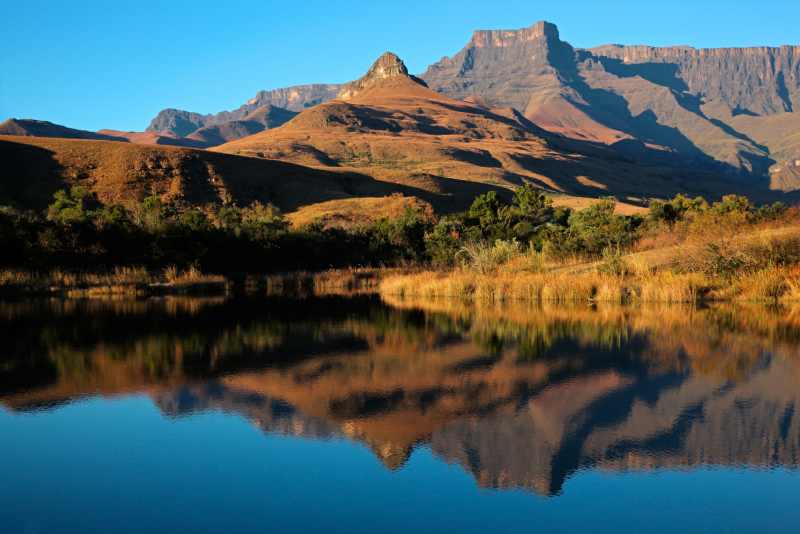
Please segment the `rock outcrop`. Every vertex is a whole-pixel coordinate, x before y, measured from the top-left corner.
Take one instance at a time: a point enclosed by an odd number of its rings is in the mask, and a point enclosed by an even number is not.
[[[409,74],[408,69],[400,58],[395,54],[391,52],[386,52],[376,60],[366,74],[361,78],[343,86],[336,97],[342,100],[351,100],[361,93],[379,85],[390,79],[398,77],[407,78],[412,80],[426,87],[425,82]]]

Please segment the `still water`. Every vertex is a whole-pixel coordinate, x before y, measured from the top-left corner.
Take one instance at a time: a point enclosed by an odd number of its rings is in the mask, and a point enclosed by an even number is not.
[[[496,307],[475,309],[454,303],[384,302],[372,296],[299,299],[150,299],[138,301],[29,300],[0,304],[0,532],[443,532],[800,532],[800,310],[753,307],[684,308]]]

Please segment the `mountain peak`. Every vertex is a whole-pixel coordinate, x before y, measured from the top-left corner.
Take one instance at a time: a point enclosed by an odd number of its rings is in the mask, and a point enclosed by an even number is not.
[[[408,70],[404,63],[396,54],[387,51],[376,60],[365,75],[359,79],[344,86],[338,94],[338,99],[348,100],[365,90],[380,84],[385,80],[396,78],[405,78],[427,87],[423,81],[409,74]]]
[[[380,56],[373,64],[367,73],[366,77],[386,78],[401,75],[408,75],[408,71],[403,61],[397,55],[392,52],[387,51]]]
[[[515,30],[476,30],[473,34],[470,44],[478,48],[491,47],[505,47],[522,42],[535,41],[542,39],[549,41],[560,41],[559,30],[555,24],[545,21],[539,21],[529,27]]]

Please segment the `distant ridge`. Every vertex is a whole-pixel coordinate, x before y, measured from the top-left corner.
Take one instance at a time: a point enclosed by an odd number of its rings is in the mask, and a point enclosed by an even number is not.
[[[220,125],[228,122],[246,120],[247,116],[264,107],[279,109],[285,112],[298,112],[334,98],[340,90],[340,84],[310,84],[265,91],[259,91],[254,97],[235,110],[206,115],[172,108],[162,110],[156,117],[152,119],[146,131],[163,133],[167,132],[182,137],[187,137],[201,128]],[[278,127],[277,120],[268,124],[264,123],[265,128]]]
[[[0,123],[0,135],[7,135],[62,138],[127,141],[124,137],[113,135],[70,128],[47,121],[30,119],[20,119],[12,118]]]

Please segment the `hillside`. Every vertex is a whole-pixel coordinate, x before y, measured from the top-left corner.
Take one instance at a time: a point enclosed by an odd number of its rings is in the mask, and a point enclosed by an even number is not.
[[[157,145],[180,146],[194,148],[205,148],[210,145],[203,142],[167,134],[161,134],[149,132],[124,131],[108,129],[103,129],[98,131],[99,134],[110,136],[115,138],[111,140],[127,141],[134,144]],[[44,137],[62,137],[52,135]]]
[[[671,165],[635,162],[626,151],[595,142],[571,139],[545,131],[512,108],[487,108],[478,100],[456,100],[427,88],[424,81],[410,75],[400,59],[388,53],[377,60],[365,77],[342,87],[337,99],[306,110],[285,125],[217,147],[216,151],[280,160],[327,169],[346,169],[366,174],[379,180],[402,184],[453,196],[453,207],[464,205],[464,199],[487,187],[511,188],[528,181],[547,191],[585,197],[594,197],[613,194],[622,199],[643,200],[648,197],[685,192],[714,196],[722,192],[742,190],[742,184],[718,177],[717,173],[697,171],[676,173]],[[642,146],[643,153],[655,152],[668,159],[670,153]]]
[[[5,136],[0,136],[0,157],[6,164],[0,185],[0,204],[10,203],[28,207],[42,208],[49,203],[55,191],[72,184],[81,184],[96,192],[101,201],[125,203],[156,192],[165,199],[196,205],[229,202],[246,205],[255,200],[274,203],[285,211],[324,201],[357,197],[380,197],[394,193],[415,194],[414,190],[376,181],[361,174],[311,169],[293,164],[184,148],[104,141]],[[422,194],[432,199],[437,195],[426,195]]]
[[[800,131],[800,47],[720,49],[607,45],[587,50],[577,49],[560,39],[558,29],[550,23],[540,22],[526,29],[478,31],[461,51],[430,66],[421,77],[437,91],[457,99],[475,96],[494,106],[512,106],[544,129],[574,138],[617,146],[637,161],[647,165],[654,161],[684,168],[698,168],[739,176],[747,183],[786,191],[800,188],[796,172],[787,164],[798,151],[798,140],[770,132]],[[659,149],[643,151],[642,146]]]
[[[13,118],[0,123],[0,135],[65,138],[74,139],[86,139],[103,140],[124,141],[125,137],[121,132],[109,131],[94,132],[70,128],[47,121],[28,119],[17,119]]]

